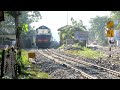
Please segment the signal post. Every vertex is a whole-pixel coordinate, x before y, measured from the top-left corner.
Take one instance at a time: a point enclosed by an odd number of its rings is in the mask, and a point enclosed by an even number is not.
[[[113,21],[109,21],[108,23],[107,21],[107,28],[108,28],[107,33],[107,37],[109,37],[110,41],[109,39],[110,48],[109,46],[109,51],[113,50],[111,48],[112,41],[111,38],[114,37],[114,22]],[[109,57],[111,57],[111,54],[109,54]]]

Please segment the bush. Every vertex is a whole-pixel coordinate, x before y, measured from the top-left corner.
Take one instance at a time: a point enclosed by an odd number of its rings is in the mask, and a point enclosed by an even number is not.
[[[28,52],[26,50],[22,50],[21,53],[22,53],[21,57],[22,56],[21,62],[22,66],[22,72],[18,79],[50,79],[51,78],[48,74],[44,72],[40,72],[39,67],[38,67],[35,65],[34,65],[28,61]],[[29,67],[28,68],[28,66],[29,66]]]
[[[28,60],[28,52],[27,51],[22,49],[21,52],[21,60],[22,68],[24,68],[30,64],[31,64]]]

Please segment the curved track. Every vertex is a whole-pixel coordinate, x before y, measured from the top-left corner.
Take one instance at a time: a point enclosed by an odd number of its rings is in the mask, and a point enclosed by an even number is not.
[[[83,76],[89,79],[119,79],[120,77],[120,72],[119,72],[105,68],[94,64],[90,63],[80,60],[75,59],[64,55],[62,55],[53,51],[48,49],[49,50],[39,50],[39,54],[40,53],[46,57],[51,59],[59,63],[64,64],[70,67],[75,69],[75,70],[80,72]]]
[[[109,75],[107,76],[107,78],[110,78],[110,77],[108,77],[109,76],[115,75],[113,77],[115,76],[115,78],[119,78],[120,77],[120,72],[118,72],[114,70],[112,70],[107,68],[102,67],[91,63],[88,63],[88,62],[82,61],[82,60],[74,59],[74,58],[68,57],[64,55],[61,55],[61,54],[54,52],[51,50],[48,51],[51,52],[61,57],[66,58],[67,60],[73,61],[77,63],[81,63],[83,65],[83,64],[89,66],[89,67],[93,67],[93,71],[96,68],[96,69],[100,69],[98,70],[99,73],[100,71],[105,73],[106,72],[106,75],[107,75],[107,72]],[[100,79],[101,77],[99,77]],[[99,70],[101,70],[99,71]],[[105,72],[104,72],[105,71]],[[111,75],[110,74],[111,74]]]

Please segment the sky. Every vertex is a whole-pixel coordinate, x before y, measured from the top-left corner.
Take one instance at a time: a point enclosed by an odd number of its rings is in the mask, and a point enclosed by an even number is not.
[[[58,41],[60,40],[59,37],[58,32],[57,30],[62,27],[68,24],[69,26],[71,23],[71,17],[73,17],[76,21],[81,20],[83,21],[83,25],[84,25],[88,28],[90,27],[90,23],[89,22],[90,18],[93,18],[97,16],[110,16],[110,11],[40,11],[42,18],[39,22],[34,22],[30,25],[35,26],[35,28],[37,28],[43,25],[44,25],[51,29],[52,34],[54,39]]]

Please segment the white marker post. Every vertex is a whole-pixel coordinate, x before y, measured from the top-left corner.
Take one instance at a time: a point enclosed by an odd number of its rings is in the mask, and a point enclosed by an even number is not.
[[[112,47],[111,49],[111,37],[107,39],[109,39],[109,50],[110,52],[109,57],[113,56],[111,54]]]

